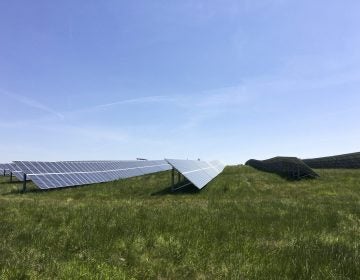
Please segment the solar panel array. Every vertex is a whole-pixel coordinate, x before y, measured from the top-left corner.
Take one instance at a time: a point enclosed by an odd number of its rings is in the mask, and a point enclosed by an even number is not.
[[[14,171],[16,171],[16,165],[13,163],[6,163],[4,164],[0,164],[0,169],[1,175],[8,175]]]
[[[195,186],[199,189],[201,189],[204,187],[212,180],[222,172],[225,166],[218,161],[214,161],[209,163],[205,161],[192,160],[165,159],[171,166],[177,170],[187,179]]]
[[[250,166],[261,171],[263,171],[277,174],[290,180],[299,180],[307,178],[316,178],[320,176],[300,159],[295,157],[275,157],[270,159],[264,160],[259,160],[251,159],[246,162],[245,165]]]
[[[6,173],[6,171],[5,164],[1,164],[0,162],[0,176],[4,176]]]
[[[333,156],[319,158],[307,159],[303,160],[306,164],[313,168],[330,168],[328,169],[336,168],[340,168],[359,169],[360,167],[360,154],[359,152],[357,153],[346,154]]]
[[[24,179],[24,173],[20,170],[22,169],[19,169],[15,163],[12,163],[8,164],[9,171],[13,174],[12,175],[16,177],[19,181],[23,181]]]
[[[98,183],[139,176],[163,171],[170,170],[171,166],[164,160],[153,160],[151,161],[74,161],[52,162],[20,161],[15,161],[16,167],[26,174],[27,179],[29,179],[33,181],[35,185],[41,189],[49,189]]]

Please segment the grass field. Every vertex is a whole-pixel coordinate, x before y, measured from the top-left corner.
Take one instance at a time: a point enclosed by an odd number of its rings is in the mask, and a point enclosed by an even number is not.
[[[274,175],[257,171],[248,166],[229,167],[202,191],[198,193],[172,195],[166,194],[150,195],[170,186],[170,172],[108,183],[53,191],[18,193],[19,183],[7,183],[8,178],[0,177],[0,279],[360,279],[360,170],[317,170],[321,179],[291,182]]]

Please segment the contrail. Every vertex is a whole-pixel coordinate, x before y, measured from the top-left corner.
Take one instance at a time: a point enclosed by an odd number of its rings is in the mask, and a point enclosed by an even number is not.
[[[62,119],[64,119],[64,115],[45,105],[33,99],[20,95],[16,94],[0,89],[0,93],[17,101],[27,106],[55,115],[59,118]]]

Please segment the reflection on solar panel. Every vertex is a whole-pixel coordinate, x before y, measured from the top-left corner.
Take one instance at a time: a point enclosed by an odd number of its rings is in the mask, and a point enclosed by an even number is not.
[[[41,189],[47,189],[83,185],[97,183],[106,182],[148,174],[169,170],[171,169],[171,166],[163,160],[155,160],[151,161],[77,161],[55,162],[43,162],[21,161],[15,161],[16,166],[24,173],[25,173],[27,178],[33,181],[35,185]]]
[[[224,170],[225,166],[226,165],[223,165],[220,161],[216,160],[214,161],[210,161],[209,164],[215,167],[220,173]]]
[[[187,179],[194,185],[199,189],[201,189],[206,186],[206,185],[223,171],[224,165],[218,161],[214,161],[210,163],[204,161],[194,160],[187,160],[165,159],[172,167],[178,171]]]

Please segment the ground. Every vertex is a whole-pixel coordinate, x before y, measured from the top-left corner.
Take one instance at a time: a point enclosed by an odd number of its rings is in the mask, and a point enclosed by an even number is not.
[[[232,279],[360,279],[360,170],[317,170],[321,177],[313,180],[289,181],[272,174],[261,172],[245,166],[231,166],[200,192],[173,195],[161,191],[170,185],[170,172],[94,185],[50,191],[19,193],[21,183],[8,183],[8,178],[0,177],[0,279]]]

